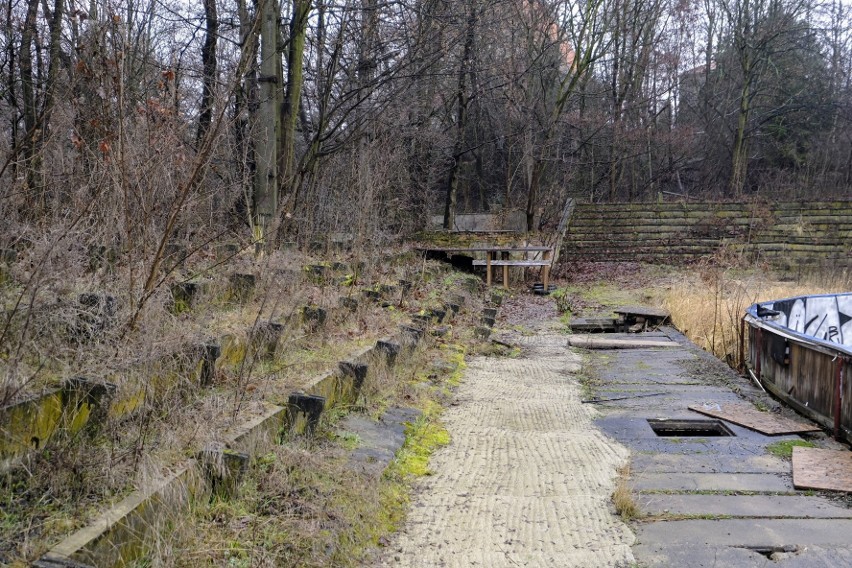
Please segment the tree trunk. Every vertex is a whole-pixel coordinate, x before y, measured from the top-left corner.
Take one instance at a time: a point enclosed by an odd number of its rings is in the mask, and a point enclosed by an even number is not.
[[[234,116],[234,131],[235,145],[238,153],[237,162],[243,191],[235,207],[237,214],[246,215],[244,220],[251,226],[254,221],[253,196],[256,167],[255,150],[250,125],[254,124],[258,107],[256,62],[252,62],[243,78],[237,78],[240,82],[235,91]],[[256,34],[251,33],[253,25],[245,0],[238,0],[238,14],[240,30],[240,44],[242,52],[256,54],[258,50]]]
[[[206,26],[204,42],[202,46],[201,53],[203,67],[202,88],[202,96],[200,105],[198,129],[196,139],[197,144],[201,140],[209,128],[212,120],[214,100],[218,76],[217,71],[217,40],[219,32],[219,27],[216,0],[204,0],[205,18]]]
[[[477,9],[476,0],[472,0],[469,4],[469,12],[466,27],[462,58],[459,71],[456,96],[457,100],[456,137],[452,152],[450,168],[447,176],[445,206],[443,226],[446,230],[450,230],[454,227],[457,201],[459,163],[464,149],[464,140],[467,118],[467,107],[468,103],[466,82],[475,41],[475,37],[477,17]]]
[[[50,120],[54,104],[57,97],[58,79],[61,63],[61,44],[62,18],[65,11],[64,0],[55,0],[50,27],[49,64],[41,121],[41,131],[36,140],[36,150],[40,154],[43,146],[47,130],[50,124]],[[54,192],[45,186],[41,199],[47,198]]]
[[[730,188],[730,194],[737,197],[741,195],[747,180],[748,166],[748,147],[747,132],[750,110],[750,92],[749,77],[746,73],[740,97],[737,127],[733,146]]]
[[[263,242],[269,234],[278,207],[278,145],[276,91],[278,72],[276,68],[276,55],[278,47],[278,3],[274,0],[264,0],[261,6],[261,58],[259,84],[259,105],[256,124],[254,124],[256,156],[256,169],[254,181],[254,216],[253,238],[259,242]]]
[[[281,139],[280,166],[282,190],[287,194],[287,203],[292,204],[295,197],[297,178],[294,166],[295,147],[297,126],[299,121],[299,108],[303,83],[303,61],[309,15],[312,7],[312,0],[293,0],[293,8],[290,26],[290,37],[287,61],[287,79],[281,114]]]
[[[25,131],[22,146],[22,154],[26,176],[26,189],[28,193],[28,197],[32,198],[32,192],[41,189],[38,178],[39,165],[37,158],[37,150],[35,141],[38,136],[37,129],[37,121],[38,117],[32,61],[33,61],[32,47],[38,10],[38,0],[29,0],[21,37],[20,56],[19,66],[20,70],[24,127]]]
[[[527,231],[533,231],[535,228],[535,212],[538,199],[538,191],[544,165],[544,161],[540,158],[534,159],[530,179],[527,198],[526,211],[526,219]]]

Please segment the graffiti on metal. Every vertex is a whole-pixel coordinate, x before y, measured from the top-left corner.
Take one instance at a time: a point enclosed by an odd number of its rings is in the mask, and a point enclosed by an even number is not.
[[[759,303],[750,307],[747,312],[754,323],[761,322],[765,327],[778,328],[823,343],[828,343],[846,347],[852,347],[852,293],[845,294],[805,296]]]

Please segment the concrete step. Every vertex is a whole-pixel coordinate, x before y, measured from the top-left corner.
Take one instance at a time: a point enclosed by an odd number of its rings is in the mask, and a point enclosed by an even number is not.
[[[762,495],[746,495],[740,496],[726,495],[678,494],[643,494],[637,497],[637,502],[643,515],[696,516],[704,515],[759,518],[835,518],[852,519],[852,509],[821,497],[800,495],[786,496]]]
[[[759,548],[816,545],[850,547],[849,539],[852,534],[852,520],[846,519],[730,519],[714,520],[696,519],[688,520],[651,522],[637,524],[636,533],[638,542],[654,542],[672,544],[701,544],[713,546],[725,546]]]
[[[716,452],[712,453],[674,454],[654,452],[644,453],[634,453],[631,460],[631,471],[634,476],[655,473],[668,474],[673,472],[690,473],[771,473],[790,474],[790,462],[768,454],[744,456],[742,452],[737,451],[727,455]]]
[[[640,492],[657,491],[693,491],[740,492],[794,492],[791,474],[734,473],[645,473],[640,475],[634,475],[631,484],[633,489]]]
[[[746,548],[689,544],[643,543],[634,547],[633,551],[638,565],[644,568],[668,568],[675,567],[708,568],[733,567],[740,568],[765,568],[776,565],[782,568],[847,568],[852,565],[852,546],[802,546],[794,552],[787,552],[763,549],[759,551]]]

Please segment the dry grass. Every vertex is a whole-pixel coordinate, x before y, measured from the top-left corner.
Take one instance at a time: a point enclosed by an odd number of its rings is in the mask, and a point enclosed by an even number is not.
[[[617,513],[623,520],[628,521],[639,517],[641,513],[639,507],[634,498],[628,482],[629,482],[631,472],[629,462],[618,469],[618,478],[611,499]]]
[[[394,283],[400,278],[417,281],[407,300],[386,309],[364,301],[354,313],[337,310],[339,296],[359,297],[360,288],[337,284],[333,279],[314,279],[301,267],[315,260],[295,252],[275,252],[261,259],[239,256],[211,271],[207,260],[186,268],[179,281],[201,272],[209,284],[191,310],[174,315],[169,309],[169,294],[165,284],[138,319],[138,329],[120,338],[128,313],[128,299],[120,294],[119,275],[97,273],[104,280],[93,286],[88,276],[75,274],[48,280],[12,319],[16,345],[0,353],[0,387],[8,386],[14,397],[23,398],[69,376],[81,375],[115,383],[119,389],[107,420],[95,436],[56,437],[18,467],[0,477],[0,564],[26,564],[45,552],[46,547],[88,522],[104,503],[115,501],[191,454],[236,421],[245,420],[265,402],[280,403],[282,397],[317,374],[336,367],[337,361],[380,337],[389,336],[423,304],[446,295],[454,283],[442,281],[447,268],[431,265],[417,278],[407,266],[374,261],[375,269],[364,273],[361,280]],[[198,389],[194,382],[197,369],[187,349],[209,339],[232,335],[243,345],[248,344],[252,326],[269,319],[287,323],[274,359],[260,359],[249,348],[244,362],[240,353],[220,360],[212,388]],[[69,342],[66,322],[78,316],[73,309],[79,293],[92,289],[114,291],[117,301],[116,325],[93,340]],[[400,377],[427,363],[420,352],[414,361],[389,373],[385,370],[365,388],[363,403],[370,414],[378,414],[390,402],[417,405],[424,394],[417,384]],[[254,297],[239,306],[225,300],[228,274],[235,272],[261,274]],[[333,310],[324,330],[310,330],[300,324],[299,309],[306,304]],[[17,284],[3,287],[0,308],[12,305],[25,289]],[[131,409],[116,411],[127,401],[135,401]],[[22,282],[25,275],[19,269],[16,282]],[[35,375],[30,369],[44,369]]]
[[[664,300],[664,306],[671,312],[674,325],[698,345],[733,366],[743,364],[738,359],[740,322],[747,308],[754,303],[808,294],[848,291],[850,287],[850,275],[846,273],[812,273],[796,281],[785,281],[764,271],[752,270],[746,271],[714,265],[706,265],[680,275],[669,287]]]

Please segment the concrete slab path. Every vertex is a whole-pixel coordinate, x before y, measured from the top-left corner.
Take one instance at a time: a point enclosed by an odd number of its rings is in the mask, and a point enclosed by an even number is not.
[[[581,358],[568,350],[564,336],[541,334],[525,338],[523,358],[475,358],[470,362],[453,404],[442,418],[452,438],[451,444],[434,455],[429,465],[435,474],[424,479],[418,488],[405,526],[386,549],[379,565],[407,567],[608,567],[632,565],[633,534],[613,512],[610,500],[618,467],[629,458],[625,448],[600,432],[592,423],[598,412],[591,406],[580,402],[580,388],[575,377]]]
[[[756,403],[761,407],[791,414],[748,380],[738,376],[723,363],[701,351],[673,329],[666,333],[681,346],[667,351],[664,357],[658,349],[586,351],[595,396],[663,391],[665,395],[600,405],[601,415],[596,424],[631,449],[631,484],[642,516],[633,525],[637,540],[633,550],[638,567],[695,567],[852,567],[852,511],[849,500],[838,499],[836,494],[817,495],[793,489],[791,462],[771,454],[767,448],[775,442],[802,439],[796,435],[768,436],[725,422],[733,436],[716,437],[706,431],[699,435],[657,436],[647,419],[706,420],[707,416],[688,410],[688,405],[710,402]],[[811,440],[820,445],[837,445],[823,434],[808,434]]]
[[[410,567],[691,567],[852,567],[852,499],[795,490],[791,483],[791,463],[766,450],[774,442],[801,439],[797,436],[768,436],[728,423],[732,436],[656,436],[647,419],[708,419],[688,409],[689,404],[745,400],[790,416],[750,381],[736,375],[724,363],[701,351],[671,328],[654,334],[655,339],[676,343],[677,347],[594,350],[569,347],[565,336],[544,325],[511,340],[523,347],[523,358],[477,358],[471,361],[453,405],[443,416],[453,442],[435,454],[429,465],[435,473],[420,483],[405,527],[385,549],[378,565]],[[618,467],[630,463],[631,483],[641,516],[629,527],[614,515],[610,500]],[[818,433],[808,437],[824,448],[835,443]],[[591,404],[580,401],[611,397],[622,400]],[[622,334],[607,334],[611,339],[633,339]],[[581,361],[586,391],[580,389]],[[629,398],[659,392],[663,395]]]

